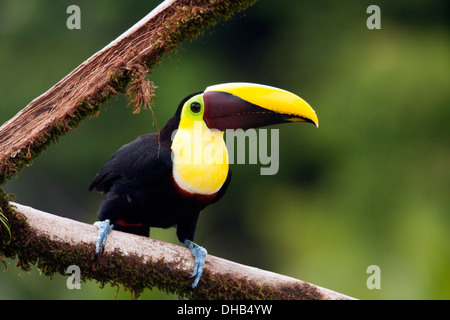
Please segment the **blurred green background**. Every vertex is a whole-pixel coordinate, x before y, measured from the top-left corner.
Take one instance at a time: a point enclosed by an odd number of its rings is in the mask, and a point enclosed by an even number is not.
[[[205,246],[210,254],[301,279],[361,299],[450,299],[450,125],[450,26],[448,1],[279,1],[261,0],[245,12],[208,29],[193,43],[186,42],[178,52],[167,57],[149,78],[158,86],[154,110],[160,128],[166,123],[183,97],[212,84],[236,81],[256,82],[280,87],[297,93],[311,104],[319,116],[320,128],[305,124],[280,126],[280,170],[276,176],[259,176],[259,165],[232,165],[233,181],[224,199],[202,212],[195,241]],[[160,1],[102,1],[0,0],[0,122],[4,123],[30,102],[152,10]],[[93,224],[102,195],[87,192],[87,186],[108,157],[119,147],[141,134],[155,131],[151,112],[146,111],[134,116],[121,95],[103,106],[99,117],[85,120],[81,126],[52,146],[4,187],[5,191],[16,194],[16,202]],[[96,282],[82,283],[81,290],[67,290],[66,277],[58,275],[51,279],[41,276],[36,268],[20,275],[14,261],[9,261],[8,271],[0,275],[0,299],[114,299],[116,288],[101,288]],[[72,3],[81,7],[81,30],[68,30],[66,9]],[[366,7],[376,3],[381,9],[381,30],[368,30]],[[366,285],[369,265],[379,265],[381,272],[381,289],[369,290]],[[152,229],[152,237],[176,243],[175,230]],[[146,290],[141,299],[177,298],[154,290]],[[121,289],[118,298],[129,299],[129,293]]]

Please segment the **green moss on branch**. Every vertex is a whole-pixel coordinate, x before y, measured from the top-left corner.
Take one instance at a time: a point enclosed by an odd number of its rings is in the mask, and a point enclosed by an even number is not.
[[[117,58],[115,64],[107,70],[105,83],[89,96],[79,96],[76,100],[74,107],[67,107],[67,112],[61,117],[57,117],[53,122],[46,124],[45,129],[36,136],[27,139],[10,154],[4,155],[0,160],[0,185],[5,184],[9,178],[17,174],[26,166],[30,164],[50,145],[58,142],[61,137],[77,127],[87,117],[97,115],[101,105],[114,95],[127,92],[136,111],[140,105],[149,104],[154,92],[148,89],[149,82],[145,78],[160,62],[164,54],[174,52],[183,41],[195,39],[206,27],[227,19],[234,13],[242,10],[253,4],[256,0],[246,1],[212,0],[199,1],[179,0],[158,18],[156,31],[143,29],[134,35],[134,39],[143,38],[151,36],[149,50],[145,51],[140,48],[125,51],[136,53]],[[144,288],[157,287],[167,292],[176,293],[182,297],[201,298],[263,298],[272,297],[269,289],[260,287],[250,288],[241,281],[236,282],[219,280],[207,272],[204,276],[203,285],[196,291],[189,290],[183,274],[174,274],[163,260],[153,263],[143,263],[137,256],[125,256],[118,252],[109,253],[97,261],[94,261],[94,247],[89,245],[74,245],[52,241],[42,235],[35,234],[30,228],[24,216],[16,212],[9,204],[8,196],[0,188],[0,208],[8,223],[9,229],[0,223],[0,261],[4,258],[18,258],[18,265],[24,270],[29,270],[30,265],[35,265],[46,275],[50,276],[55,273],[64,274],[68,265],[77,264],[82,270],[82,280],[94,279],[104,285],[108,283],[112,285],[122,284],[136,295],[140,294]],[[69,83],[71,88],[80,87],[82,83]],[[11,135],[10,144],[18,137]],[[43,110],[54,110],[50,107],[44,106]],[[81,75],[76,81],[86,80]],[[43,99],[42,103],[53,104]]]

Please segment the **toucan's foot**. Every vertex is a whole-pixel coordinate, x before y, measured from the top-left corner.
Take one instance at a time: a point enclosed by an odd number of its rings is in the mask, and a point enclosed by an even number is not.
[[[191,251],[195,259],[194,264],[194,268],[192,274],[187,278],[193,278],[195,277],[193,284],[192,282],[192,287],[193,289],[197,287],[199,281],[202,275],[205,262],[205,258],[207,254],[207,250],[204,248],[193,242],[189,240],[185,240],[184,242],[184,246],[189,248]]]
[[[98,221],[94,223],[94,227],[95,226],[99,229],[97,239],[95,252],[96,256],[100,253],[100,249],[102,253],[103,252],[106,244],[107,236],[110,233],[114,226],[110,224],[110,221],[111,220],[107,219],[103,221]]]

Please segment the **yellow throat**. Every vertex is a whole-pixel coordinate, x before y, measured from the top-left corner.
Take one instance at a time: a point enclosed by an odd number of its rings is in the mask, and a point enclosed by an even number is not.
[[[203,120],[194,119],[188,116],[181,115],[180,123],[172,142],[173,177],[180,188],[190,193],[208,195],[218,192],[226,180],[229,168],[228,155],[222,132],[218,130],[212,130],[208,128]]]

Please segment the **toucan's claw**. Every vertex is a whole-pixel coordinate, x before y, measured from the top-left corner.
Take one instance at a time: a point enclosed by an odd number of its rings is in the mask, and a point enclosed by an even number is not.
[[[191,251],[195,259],[194,264],[194,268],[192,273],[188,278],[193,278],[195,277],[194,281],[192,284],[192,289],[196,288],[202,275],[204,267],[205,262],[205,258],[207,254],[207,250],[204,248],[193,242],[189,240],[185,240],[184,242],[184,246],[189,248]]]
[[[98,221],[94,223],[94,227],[95,226],[99,229],[96,243],[96,247],[95,251],[96,257],[100,253],[100,249],[103,254],[103,252],[106,244],[107,236],[112,230],[114,226],[110,224],[110,221],[111,220],[107,219],[103,221]]]

